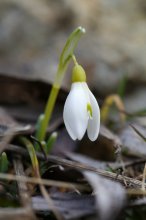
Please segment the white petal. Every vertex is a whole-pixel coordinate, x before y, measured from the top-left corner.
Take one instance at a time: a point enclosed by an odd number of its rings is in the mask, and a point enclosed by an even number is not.
[[[88,122],[88,114],[86,108],[87,110],[87,98],[83,88],[82,83],[78,82],[72,84],[71,90],[69,94],[65,103],[63,115],[65,125],[67,130],[70,135],[74,140],[77,139],[81,140],[87,128]]]
[[[88,89],[90,100],[91,105],[92,109],[92,120],[90,117],[88,123],[87,132],[88,136],[91,141],[95,141],[97,138],[99,133],[100,125],[100,112],[98,104],[94,96],[89,89]]]
[[[75,132],[74,134],[72,130],[69,126],[69,123],[65,122],[65,120],[64,118],[64,123],[65,123],[66,129],[68,132],[70,136],[73,140],[76,140],[77,138],[75,134]]]

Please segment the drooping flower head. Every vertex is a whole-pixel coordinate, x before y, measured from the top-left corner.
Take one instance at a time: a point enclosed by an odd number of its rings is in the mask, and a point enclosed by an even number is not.
[[[81,65],[75,63],[72,74],[72,83],[70,92],[66,100],[63,113],[63,117],[66,128],[69,134],[73,140],[77,140],[75,139],[81,140],[83,137],[87,129],[87,132],[88,136],[91,141],[95,141],[97,138],[99,133],[100,123],[100,112],[98,104],[94,96],[88,87],[87,83],[86,82],[86,75],[84,70]]]

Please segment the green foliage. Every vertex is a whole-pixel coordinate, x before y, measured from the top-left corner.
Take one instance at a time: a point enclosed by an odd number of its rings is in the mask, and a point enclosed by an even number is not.
[[[47,155],[51,150],[57,138],[58,134],[57,132],[53,132],[50,136],[47,141],[45,151]]]
[[[39,165],[36,154],[34,147],[30,140],[24,137],[20,137],[19,139],[22,144],[26,147],[27,147],[27,149],[29,153],[31,161],[34,171],[35,176],[38,177],[39,175]]]
[[[0,157],[0,171],[1,173],[5,173],[8,169],[9,161],[8,162],[7,156],[5,152],[3,152]]]

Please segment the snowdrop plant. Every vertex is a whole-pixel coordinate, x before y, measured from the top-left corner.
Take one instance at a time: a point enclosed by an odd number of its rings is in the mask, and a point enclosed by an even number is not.
[[[100,114],[98,104],[95,98],[89,89],[86,82],[86,76],[85,72],[82,67],[78,65],[73,54],[78,42],[81,37],[85,32],[85,28],[79,27],[73,31],[67,40],[60,57],[57,71],[54,82],[51,89],[45,109],[44,114],[41,114],[38,120],[36,127],[36,132],[35,136],[37,140],[41,143],[47,153],[48,152],[47,143],[49,143],[49,139],[45,140],[46,136],[47,128],[49,124],[55,104],[63,78],[65,74],[71,58],[74,58],[75,66],[73,70],[72,83],[71,91],[66,101],[63,114],[65,125],[69,133],[73,140],[82,139],[83,135],[84,135],[86,130],[91,141],[96,140],[98,136],[100,123]],[[38,144],[35,145],[36,149],[39,148]]]
[[[38,141],[43,145],[47,145],[45,139],[47,130],[52,114],[55,104],[63,78],[66,72],[68,66],[78,42],[83,34],[85,33],[85,29],[82,27],[78,27],[71,33],[67,40],[65,45],[63,49],[60,57],[56,75],[55,74],[55,79],[50,92],[46,106],[44,112],[44,114],[41,114],[37,122],[36,127],[36,132],[35,136]],[[36,144],[36,149],[38,149],[38,147]]]
[[[75,57],[73,55],[73,57],[75,64],[72,74],[72,83],[70,92],[66,100],[64,108],[63,116],[65,125],[68,132],[72,139],[75,140],[77,139],[80,140],[82,139],[87,129],[87,132],[88,136],[91,141],[95,141],[97,138],[99,133],[100,121],[100,113],[98,104],[94,96],[90,90],[86,82],[86,75],[84,70],[81,65],[79,65],[76,61]]]

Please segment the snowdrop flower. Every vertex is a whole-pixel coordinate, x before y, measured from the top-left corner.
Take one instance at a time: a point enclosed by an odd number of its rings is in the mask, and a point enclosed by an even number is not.
[[[88,87],[87,83],[86,82],[86,75],[84,70],[81,66],[76,63],[75,67],[73,68],[72,81],[71,90],[66,100],[63,113],[63,117],[66,128],[69,134],[73,140],[77,140],[75,139],[81,140],[83,137],[87,129],[87,132],[88,136],[91,141],[95,141],[97,138],[99,133],[100,121],[100,113],[98,104],[94,96]]]

